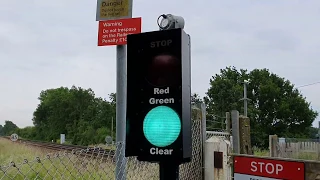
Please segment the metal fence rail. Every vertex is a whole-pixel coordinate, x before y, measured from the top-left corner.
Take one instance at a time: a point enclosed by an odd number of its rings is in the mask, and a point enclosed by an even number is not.
[[[71,152],[67,151],[62,151],[48,154],[42,157],[38,157],[30,160],[26,159],[21,163],[11,162],[6,165],[0,167],[0,179],[3,180],[36,179],[59,179],[64,180],[71,179],[69,180],[78,179],[115,179],[115,166],[117,161],[113,155],[113,151],[104,150],[104,152],[98,151],[91,151],[89,154],[86,148],[81,150],[75,150]],[[127,161],[127,167],[127,179],[132,180],[157,179],[158,173],[157,169],[158,169],[157,165],[143,162],[138,162],[133,158],[129,158]],[[125,179],[124,176],[118,179]]]
[[[221,130],[219,131],[206,131],[206,139],[208,139],[215,136],[215,137],[219,137],[225,139],[230,140],[230,135],[231,137],[230,133],[225,130]]]

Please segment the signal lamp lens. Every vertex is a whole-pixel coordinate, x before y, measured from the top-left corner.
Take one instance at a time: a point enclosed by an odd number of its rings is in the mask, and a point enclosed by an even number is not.
[[[151,85],[159,87],[169,86],[173,86],[178,84],[181,73],[179,70],[179,62],[178,60],[175,56],[171,55],[163,54],[161,55],[155,56],[152,61],[148,68],[148,70],[146,78]]]
[[[158,106],[149,111],[145,117],[143,124],[143,131],[146,138],[152,145],[159,147],[164,147],[168,146],[174,142],[175,142],[179,135],[181,130],[181,124],[179,116],[172,108],[165,106]]]

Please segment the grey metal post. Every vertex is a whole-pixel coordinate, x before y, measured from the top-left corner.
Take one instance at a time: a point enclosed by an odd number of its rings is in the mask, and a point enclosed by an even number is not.
[[[204,143],[206,140],[206,108],[204,103],[201,103],[201,108],[200,106],[201,112],[201,116],[202,120],[201,118],[202,123],[201,121],[202,129],[202,133],[203,131],[202,135],[202,139]]]
[[[318,146],[318,160],[320,160],[320,120],[318,123],[318,143],[319,141]]]
[[[201,119],[202,117],[201,121],[203,122],[201,122],[202,128],[202,138],[203,144],[205,144],[206,138],[206,107],[204,103],[201,103],[201,108],[200,106],[201,110]]]
[[[243,82],[244,86],[244,97],[239,100],[243,100],[244,102],[244,116],[248,117],[247,116],[247,106],[248,100],[249,100],[251,99],[247,98],[247,86],[249,82],[246,80]]]
[[[226,117],[220,117],[222,118],[221,121],[221,130],[224,130],[225,129]]]
[[[113,133],[113,128],[114,124],[113,126],[114,120],[113,116],[112,118],[111,127],[111,135],[112,139],[113,139],[112,141],[114,142],[114,139],[113,138],[114,138]]]
[[[206,113],[207,115],[206,111],[206,107],[205,103],[201,103],[201,114],[202,112],[201,116],[202,120],[201,118],[202,122],[201,121],[202,129],[202,162],[204,166],[205,157],[204,159],[205,154],[205,150],[206,134]],[[202,170],[204,175],[204,171],[205,170],[204,167]],[[204,178],[204,177],[203,175],[203,180]]]
[[[126,45],[117,45],[117,60],[116,64],[117,70],[117,74],[116,97],[116,141],[117,145],[116,152],[116,180],[119,180],[126,179],[126,175],[125,171],[126,167],[125,149],[126,117],[126,90],[127,80],[126,57]]]
[[[317,123],[319,123],[318,126],[318,131],[319,141],[320,143],[320,121]]]
[[[233,142],[232,147],[233,145],[233,152],[237,154],[240,154],[240,137],[239,130],[240,126],[239,121],[239,112],[236,110],[232,110],[231,112],[232,128],[232,136],[233,136],[232,138]]]
[[[226,130],[229,134],[230,132],[230,113],[228,112],[226,112],[226,123],[225,121],[226,125]]]
[[[248,117],[247,116],[247,84],[248,83],[244,82],[244,116]]]

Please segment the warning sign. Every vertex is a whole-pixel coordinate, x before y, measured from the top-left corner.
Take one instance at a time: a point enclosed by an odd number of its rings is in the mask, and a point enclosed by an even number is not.
[[[96,21],[109,20],[115,19],[130,18],[132,17],[132,0],[98,0],[97,3]]]
[[[123,45],[127,43],[127,35],[130,34],[134,34],[141,33],[141,17],[138,18],[123,19],[113,20],[103,21],[99,21],[98,42],[98,46]]]
[[[303,162],[288,161],[284,160],[267,159],[255,157],[250,157],[234,156],[234,170],[235,180],[261,179],[262,180],[278,180],[282,179],[289,180],[304,180],[305,170]]]

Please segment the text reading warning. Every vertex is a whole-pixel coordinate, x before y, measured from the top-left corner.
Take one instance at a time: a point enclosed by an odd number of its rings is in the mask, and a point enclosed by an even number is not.
[[[98,42],[98,46],[123,45],[127,43],[127,35],[130,34],[134,34],[141,33],[141,18],[131,18],[129,19],[123,19],[113,20],[103,21],[99,21]]]

